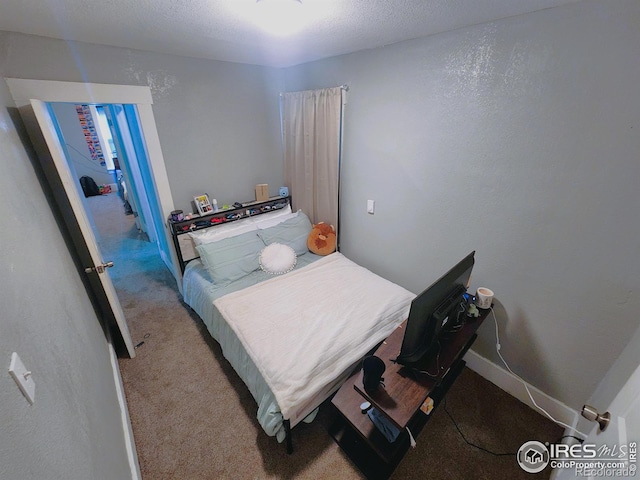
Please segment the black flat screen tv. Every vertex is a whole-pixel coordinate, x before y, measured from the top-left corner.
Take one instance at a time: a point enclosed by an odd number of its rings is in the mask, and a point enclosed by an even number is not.
[[[412,301],[400,353],[395,361],[404,366],[422,369],[437,353],[439,349],[439,337],[441,333],[448,325],[457,320],[457,316],[462,314],[461,309],[469,282],[474,262],[475,251],[473,251],[425,290]]]

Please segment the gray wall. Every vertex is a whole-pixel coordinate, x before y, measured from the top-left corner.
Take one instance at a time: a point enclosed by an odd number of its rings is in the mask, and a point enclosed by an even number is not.
[[[3,432],[0,442],[0,478],[122,479],[130,476],[117,400],[104,337],[43,192],[31,164],[32,151],[26,151],[5,108],[14,104],[2,77],[140,85],[150,85],[154,101],[153,109],[176,208],[190,210],[193,195],[207,192],[221,203],[253,199],[255,183],[269,183],[271,194],[276,194],[283,178],[279,126],[280,70],[137,52],[88,44],[76,44],[0,31],[0,156],[4,170],[0,180],[0,192],[6,224],[0,233],[0,302],[4,308],[0,321],[0,356],[9,364],[11,352],[17,350],[36,379],[36,404],[30,408],[8,374],[0,377],[0,422]],[[21,213],[30,213],[27,222]]]
[[[0,178],[0,203],[3,209],[3,227],[0,234],[0,364],[3,373],[0,377],[0,479],[122,479],[131,477],[107,344],[95,313],[86,295],[78,273],[40,183],[31,148],[25,148],[25,133],[14,124],[17,113],[4,79],[0,76],[0,163],[4,171]],[[35,404],[30,406],[8,373],[11,354],[15,350],[32,373],[35,384]]]
[[[640,176],[638,121],[640,72],[639,2],[632,0],[585,0],[580,3],[288,69],[280,70],[155,54],[94,45],[71,43],[18,34],[0,33],[0,76],[151,86],[154,102],[153,108],[176,208],[189,209],[192,195],[205,191],[221,203],[252,198],[255,183],[269,183],[274,195],[283,178],[279,130],[278,91],[350,84],[346,113],[341,242],[345,254],[417,293],[473,248],[478,252],[472,286],[485,285],[495,289],[504,356],[525,379],[576,409],[590,396],[637,329],[638,215],[640,200],[635,183]],[[84,338],[97,323],[81,295],[75,273],[49,215],[38,214],[39,223],[1,231],[3,304],[13,305],[2,319],[0,346],[6,356],[18,349],[34,372],[43,361],[61,375],[84,362],[94,346]],[[0,153],[12,163],[1,181],[6,212],[46,211],[26,155],[4,113]],[[69,412],[34,420],[25,409],[18,417],[34,424],[7,423],[26,443],[36,428],[44,429],[44,439],[31,439],[43,449],[75,449],[74,438],[45,447],[56,428],[68,432]],[[487,321],[475,349],[499,365],[494,349],[493,326]],[[1,419],[24,406],[15,386],[6,386],[0,395],[13,398],[0,404]],[[53,394],[82,391],[84,384],[69,377],[50,382]],[[14,443],[3,444],[0,468],[16,468],[24,462],[10,460]],[[46,280],[53,271],[67,286],[54,296]],[[35,284],[44,290],[43,303],[31,302],[25,286]],[[89,361],[89,372],[105,370],[106,359]],[[95,444],[106,451],[120,446],[111,437]],[[376,215],[366,215],[366,199],[376,199]],[[73,463],[94,447],[83,442]],[[39,268],[55,254],[52,269]],[[79,342],[65,340],[70,331]],[[74,360],[58,353],[72,351]],[[79,317],[92,320],[76,326]],[[14,259],[30,258],[28,265]],[[93,434],[93,425],[82,430]]]
[[[146,85],[152,89],[153,109],[175,207],[190,212],[193,196],[206,192],[220,204],[251,200],[255,197],[254,186],[259,183],[268,183],[271,195],[277,195],[283,176],[279,118],[279,93],[281,89],[281,71],[276,69],[144,52],[91,44],[59,41],[40,37],[4,32],[0,32],[0,50],[5,52],[0,68],[0,74],[7,77],[129,85]]]
[[[639,218],[640,86],[640,3],[634,0],[580,1],[579,3],[287,69],[284,83],[287,91],[350,84],[346,109],[341,220],[343,253],[417,293],[471,250],[477,250],[472,286],[485,285],[495,290],[503,353],[513,369],[538,388],[578,410],[619,355],[638,326]],[[494,325],[491,319],[484,324],[474,350],[501,366],[495,351]],[[376,199],[376,215],[366,214],[366,199]]]

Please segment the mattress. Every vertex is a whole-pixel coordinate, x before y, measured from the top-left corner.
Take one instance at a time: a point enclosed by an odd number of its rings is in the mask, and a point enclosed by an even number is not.
[[[202,319],[213,338],[220,344],[224,355],[247,386],[258,405],[257,419],[265,432],[281,441],[286,437],[282,418],[289,420],[292,427],[313,413],[317,406],[340,386],[363,356],[385,338],[407,317],[411,301],[415,295],[359,266],[337,252],[325,258],[308,253],[299,257],[295,270],[275,278],[259,269],[227,285],[216,285],[211,281],[207,271],[198,260],[190,262],[185,271],[183,282],[184,299]]]
[[[248,388],[258,405],[257,418],[264,431],[270,436],[275,436],[280,443],[285,437],[282,414],[273,394],[254,363],[247,353],[236,335],[226,322],[214,305],[214,301],[229,293],[240,290],[272,278],[272,276],[258,269],[246,276],[227,285],[220,286],[213,283],[206,269],[198,258],[189,262],[186,266],[183,278],[183,297],[185,302],[197,313],[204,323],[212,337],[220,344],[223,354],[233,367]],[[298,257],[295,269],[299,269],[322,258],[309,252]],[[315,414],[315,409],[304,417],[310,421]]]

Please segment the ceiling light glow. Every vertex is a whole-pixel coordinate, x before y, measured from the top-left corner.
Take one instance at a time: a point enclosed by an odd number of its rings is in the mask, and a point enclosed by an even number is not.
[[[307,16],[301,0],[257,0],[255,6],[253,22],[271,35],[278,36],[286,36],[291,35],[301,30],[305,25],[307,21]]]

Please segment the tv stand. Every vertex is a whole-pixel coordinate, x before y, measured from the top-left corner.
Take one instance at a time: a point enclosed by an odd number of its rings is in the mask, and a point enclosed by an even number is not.
[[[432,414],[426,415],[420,408],[428,398],[432,398],[435,410],[466,364],[463,358],[477,336],[476,332],[490,310],[483,310],[478,318],[468,319],[458,331],[449,333],[442,339],[439,357],[426,362],[426,371],[434,374],[421,373],[413,369],[393,362],[400,350],[404,334],[405,321],[381,344],[374,354],[385,362],[384,385],[371,395],[364,390],[361,370],[356,371],[337,392],[331,402],[339,414],[329,433],[368,479],[387,479],[410,448],[408,429],[416,440]],[[364,397],[401,431],[396,441],[391,444],[374,425],[368,416],[359,409]]]

